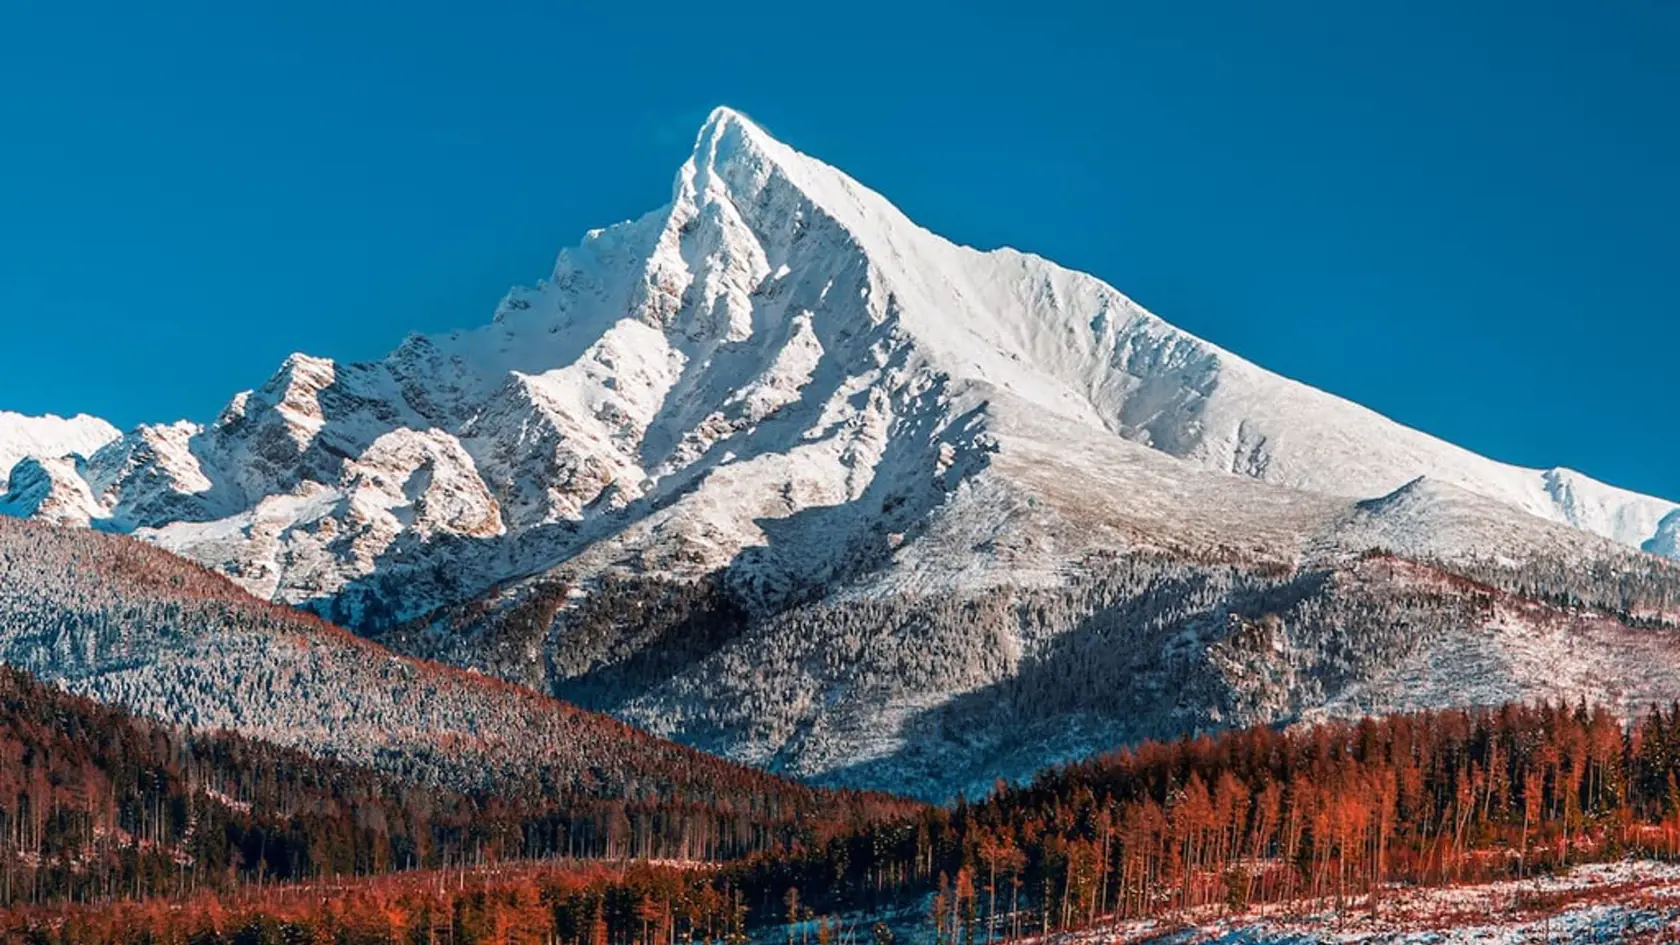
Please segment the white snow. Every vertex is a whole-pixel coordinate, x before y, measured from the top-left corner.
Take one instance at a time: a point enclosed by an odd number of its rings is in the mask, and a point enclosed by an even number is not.
[[[1656,861],[1632,860],[1576,867],[1558,875],[1461,886],[1387,888],[1375,916],[1364,897],[1354,898],[1338,913],[1332,900],[1273,904],[1233,916],[1214,910],[1186,918],[1120,922],[1103,928],[1054,937],[1062,945],[1245,945],[1331,943],[1386,943],[1390,945],[1439,945],[1458,942],[1520,945],[1535,942],[1667,941],[1680,931],[1680,866]]]
[[[698,153],[734,157],[721,171],[736,194],[752,197],[773,164],[848,232],[877,270],[876,282],[896,298],[919,345],[953,375],[982,380],[1042,407],[1093,423],[1202,465],[1321,493],[1352,497],[1382,496],[1422,474],[1636,547],[1652,539],[1659,521],[1677,504],[1610,487],[1568,469],[1536,470],[1504,465],[1393,422],[1368,409],[1276,375],[1163,322],[1099,280],[1007,248],[988,253],[957,246],[917,226],[881,197],[834,170],[775,141],[738,113],[720,108],[702,132]]]
[[[43,459],[32,457],[21,458],[13,468],[8,491],[0,496],[0,514],[23,518],[32,517],[60,524],[86,526],[101,517],[101,509],[89,490],[78,469],[79,457],[70,455],[56,458]]]
[[[31,416],[0,410],[0,480],[9,475],[14,465],[23,458],[58,459],[72,454],[88,457],[101,447],[121,436],[120,430],[105,421],[82,413],[67,419],[55,415]]]

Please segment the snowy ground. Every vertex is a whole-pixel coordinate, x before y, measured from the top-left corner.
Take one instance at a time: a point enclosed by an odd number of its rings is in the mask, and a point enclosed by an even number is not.
[[[1348,902],[1339,917],[1332,900],[1272,904],[1235,916],[1213,907],[1193,915],[1113,923],[1088,931],[1019,940],[1018,945],[1298,945],[1370,943],[1409,945],[1560,943],[1680,942],[1680,864],[1636,860],[1579,867],[1559,876],[1453,887],[1387,889],[1375,917],[1363,897]],[[850,913],[828,919],[829,939],[837,945],[871,945],[877,924],[886,926],[895,945],[934,945],[926,898],[885,910]],[[752,945],[780,945],[788,940],[788,925],[772,924],[758,929]],[[813,921],[793,926],[793,942],[817,943],[820,925]],[[986,942],[984,932],[976,932],[975,943]]]
[[[1102,930],[1060,937],[1057,945],[1109,945],[1115,943],[1251,945],[1325,943],[1478,943],[1680,941],[1680,865],[1641,861],[1581,867],[1556,877],[1446,888],[1389,890],[1375,918],[1362,899],[1337,916],[1333,903],[1296,904],[1292,907],[1269,906],[1264,916],[1257,910],[1240,916],[1125,923]]]

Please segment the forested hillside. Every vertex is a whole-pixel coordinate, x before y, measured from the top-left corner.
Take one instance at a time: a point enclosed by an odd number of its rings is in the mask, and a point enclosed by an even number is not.
[[[191,732],[136,717],[45,685],[16,670],[0,668],[0,903],[97,902],[230,889],[236,886],[542,858],[631,858],[715,862],[809,846],[870,819],[908,813],[914,806],[876,796],[827,792],[766,780],[755,791],[736,794],[670,788],[658,794],[612,797],[558,786],[498,794],[465,793],[408,782],[390,775],[223,732]]]
[[[621,722],[470,672],[407,659],[288,608],[254,600],[223,577],[132,539],[0,518],[0,660],[83,695],[173,725],[230,732],[376,771],[412,786],[496,799],[510,810],[543,815],[584,809],[583,797],[619,801],[625,810],[714,810],[728,813],[716,826],[687,830],[680,850],[664,849],[660,855],[697,858],[732,854],[769,846],[771,827],[858,814],[881,801],[868,795],[816,790],[647,735]],[[567,846],[585,841],[563,837],[538,844],[544,852],[608,852]],[[212,786],[180,760],[175,777]],[[236,763],[218,776],[244,777]],[[401,846],[389,853],[395,866],[404,862]],[[619,837],[610,852],[630,852]],[[85,732],[100,732],[101,724],[84,723]],[[517,842],[504,855],[523,855]],[[215,788],[243,802],[238,792]]]
[[[905,823],[869,827],[795,858],[761,858],[744,888],[761,890],[761,902],[792,889],[818,913],[879,909],[886,903],[933,893],[930,917],[942,942],[969,942],[1081,927],[1109,919],[1166,914],[1205,905],[1332,897],[1339,908],[1378,908],[1385,883],[1436,884],[1530,875],[1571,864],[1639,853],[1672,859],[1680,852],[1680,707],[1653,708],[1627,729],[1603,707],[1538,704],[1415,714],[1282,731],[1260,728],[1168,743],[1153,742],[1046,773],[1027,786],[1006,786],[981,802],[929,810]]]
[[[1680,621],[1680,570],[1669,560],[1622,552],[1597,561],[1410,558],[1377,548],[1311,566],[1188,550],[1091,553],[1038,582],[1026,567],[1010,583],[950,593],[872,581],[756,618],[717,581],[686,584],[657,579],[543,580],[509,593],[498,608],[461,608],[379,638],[394,648],[474,666],[705,750],[819,783],[872,786],[937,801],[985,792],[996,778],[1022,779],[1047,766],[1139,740],[1250,725],[1551,698],[1594,698],[1621,715],[1680,691],[1680,657],[1672,644]]]
[[[983,801],[916,810],[839,829],[795,831],[797,839],[710,869],[598,868],[563,863],[412,873],[362,883],[336,879],[184,900],[168,907],[130,904],[14,909],[0,923],[15,934],[61,931],[74,941],[137,942],[167,938],[200,941],[454,942],[557,941],[582,945],[663,945],[680,941],[739,941],[748,929],[801,920],[794,934],[807,941],[884,941],[894,933],[871,928],[879,917],[920,914],[930,938],[951,945],[993,942],[1211,906],[1236,910],[1257,903],[1316,898],[1339,910],[1381,910],[1384,890],[1396,883],[1432,885],[1532,876],[1575,864],[1638,854],[1670,859],[1680,856],[1680,705],[1653,709],[1630,728],[1599,707],[1537,704],[1332,723],[1286,732],[1261,728],[1169,743],[1149,743],[1044,774],[1029,785],[1004,786]],[[345,800],[345,809],[364,826],[383,801]]]

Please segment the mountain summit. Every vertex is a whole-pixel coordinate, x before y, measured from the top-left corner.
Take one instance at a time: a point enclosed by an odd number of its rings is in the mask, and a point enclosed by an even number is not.
[[[1421,474],[1628,545],[1662,551],[1673,539],[1661,524],[1678,506],[1610,487],[1567,469],[1531,470],[1500,464],[1387,420],[1364,408],[1275,375],[1167,324],[1096,279],[1009,249],[981,252],[953,244],[913,224],[889,202],[835,169],[783,145],[739,112],[722,106],[709,115],[675,181],[671,204],[639,220],[594,232],[561,256],[549,281],[508,295],[490,326],[440,337],[412,337],[385,361],[347,366],[295,354],[263,388],[238,395],[211,428],[145,426],[121,438],[100,420],[0,416],[0,463],[83,454],[91,497],[65,495],[48,504],[61,520],[106,522],[188,550],[219,539],[215,522],[331,518],[364,532],[360,559],[374,558],[396,540],[505,537],[514,545],[527,527],[585,520],[592,502],[617,510],[690,466],[686,454],[738,436],[758,440],[758,421],[795,404],[813,408],[839,377],[861,382],[894,366],[864,364],[894,353],[908,372],[973,405],[999,398],[1214,469],[1327,495],[1362,498],[1384,495]],[[341,573],[294,581],[253,563],[235,576],[258,591],[297,601],[331,596],[366,570],[318,560],[311,567]],[[360,464],[379,467],[406,490],[382,496]],[[525,449],[549,430],[540,460]],[[522,428],[511,441],[498,419]],[[62,474],[57,488],[81,491]]]
[[[1530,470],[1498,463],[1261,368],[1164,322],[1098,279],[1007,248],[983,253],[931,234],[852,178],[779,142],[738,112],[720,107],[707,119],[663,209],[586,235],[536,287],[514,289],[481,328],[407,339],[384,360],[351,365],[295,354],[265,384],[235,396],[212,425],[143,426],[120,437],[38,442],[0,431],[0,458],[21,459],[0,510],[125,531],[213,567],[263,598],[305,606],[392,644],[538,686],[742,759],[863,784],[932,777],[918,726],[972,727],[974,760],[1008,724],[953,702],[1070,658],[1068,633],[1123,625],[1145,635],[1124,645],[1164,658],[1153,670],[1086,658],[1094,689],[1130,685],[1129,702],[1065,708],[1089,725],[1025,762],[1109,739],[1298,713],[1355,696],[1376,707],[1379,680],[1433,638],[1419,632],[1358,659],[1326,647],[1404,597],[1411,625],[1473,636],[1510,615],[1480,611],[1431,568],[1454,567],[1493,587],[1599,565],[1642,578],[1616,611],[1665,620],[1667,565],[1634,549],[1674,554],[1680,519],[1675,503],[1618,490],[1568,470]],[[1520,693],[1532,665],[1506,654],[1495,685]],[[1145,700],[1144,677],[1185,689],[1178,706]],[[1220,651],[1221,634],[1247,634],[1274,650]],[[1352,586],[1387,603],[1349,611]],[[1413,581],[1445,596],[1424,608]],[[1595,671],[1554,672],[1587,687]],[[1412,562],[1382,570],[1373,553]]]

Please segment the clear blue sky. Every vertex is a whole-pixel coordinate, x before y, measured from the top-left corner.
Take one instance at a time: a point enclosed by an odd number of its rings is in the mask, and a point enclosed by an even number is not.
[[[534,281],[581,232],[659,206],[705,112],[723,102],[748,112],[781,138],[854,174],[932,229],[980,247],[1008,243],[1100,275],[1171,321],[1281,371],[1498,458],[1535,465],[1568,464],[1615,483],[1680,498],[1680,430],[1673,397],[1680,332],[1673,282],[1680,269],[1680,3],[1654,2],[1206,2],[1074,5],[875,3],[621,3],[129,2],[0,2],[0,407],[33,412],[95,412],[120,423],[213,415],[232,392],[261,382],[292,349],[343,358],[378,357],[408,332],[479,324],[509,284]]]

